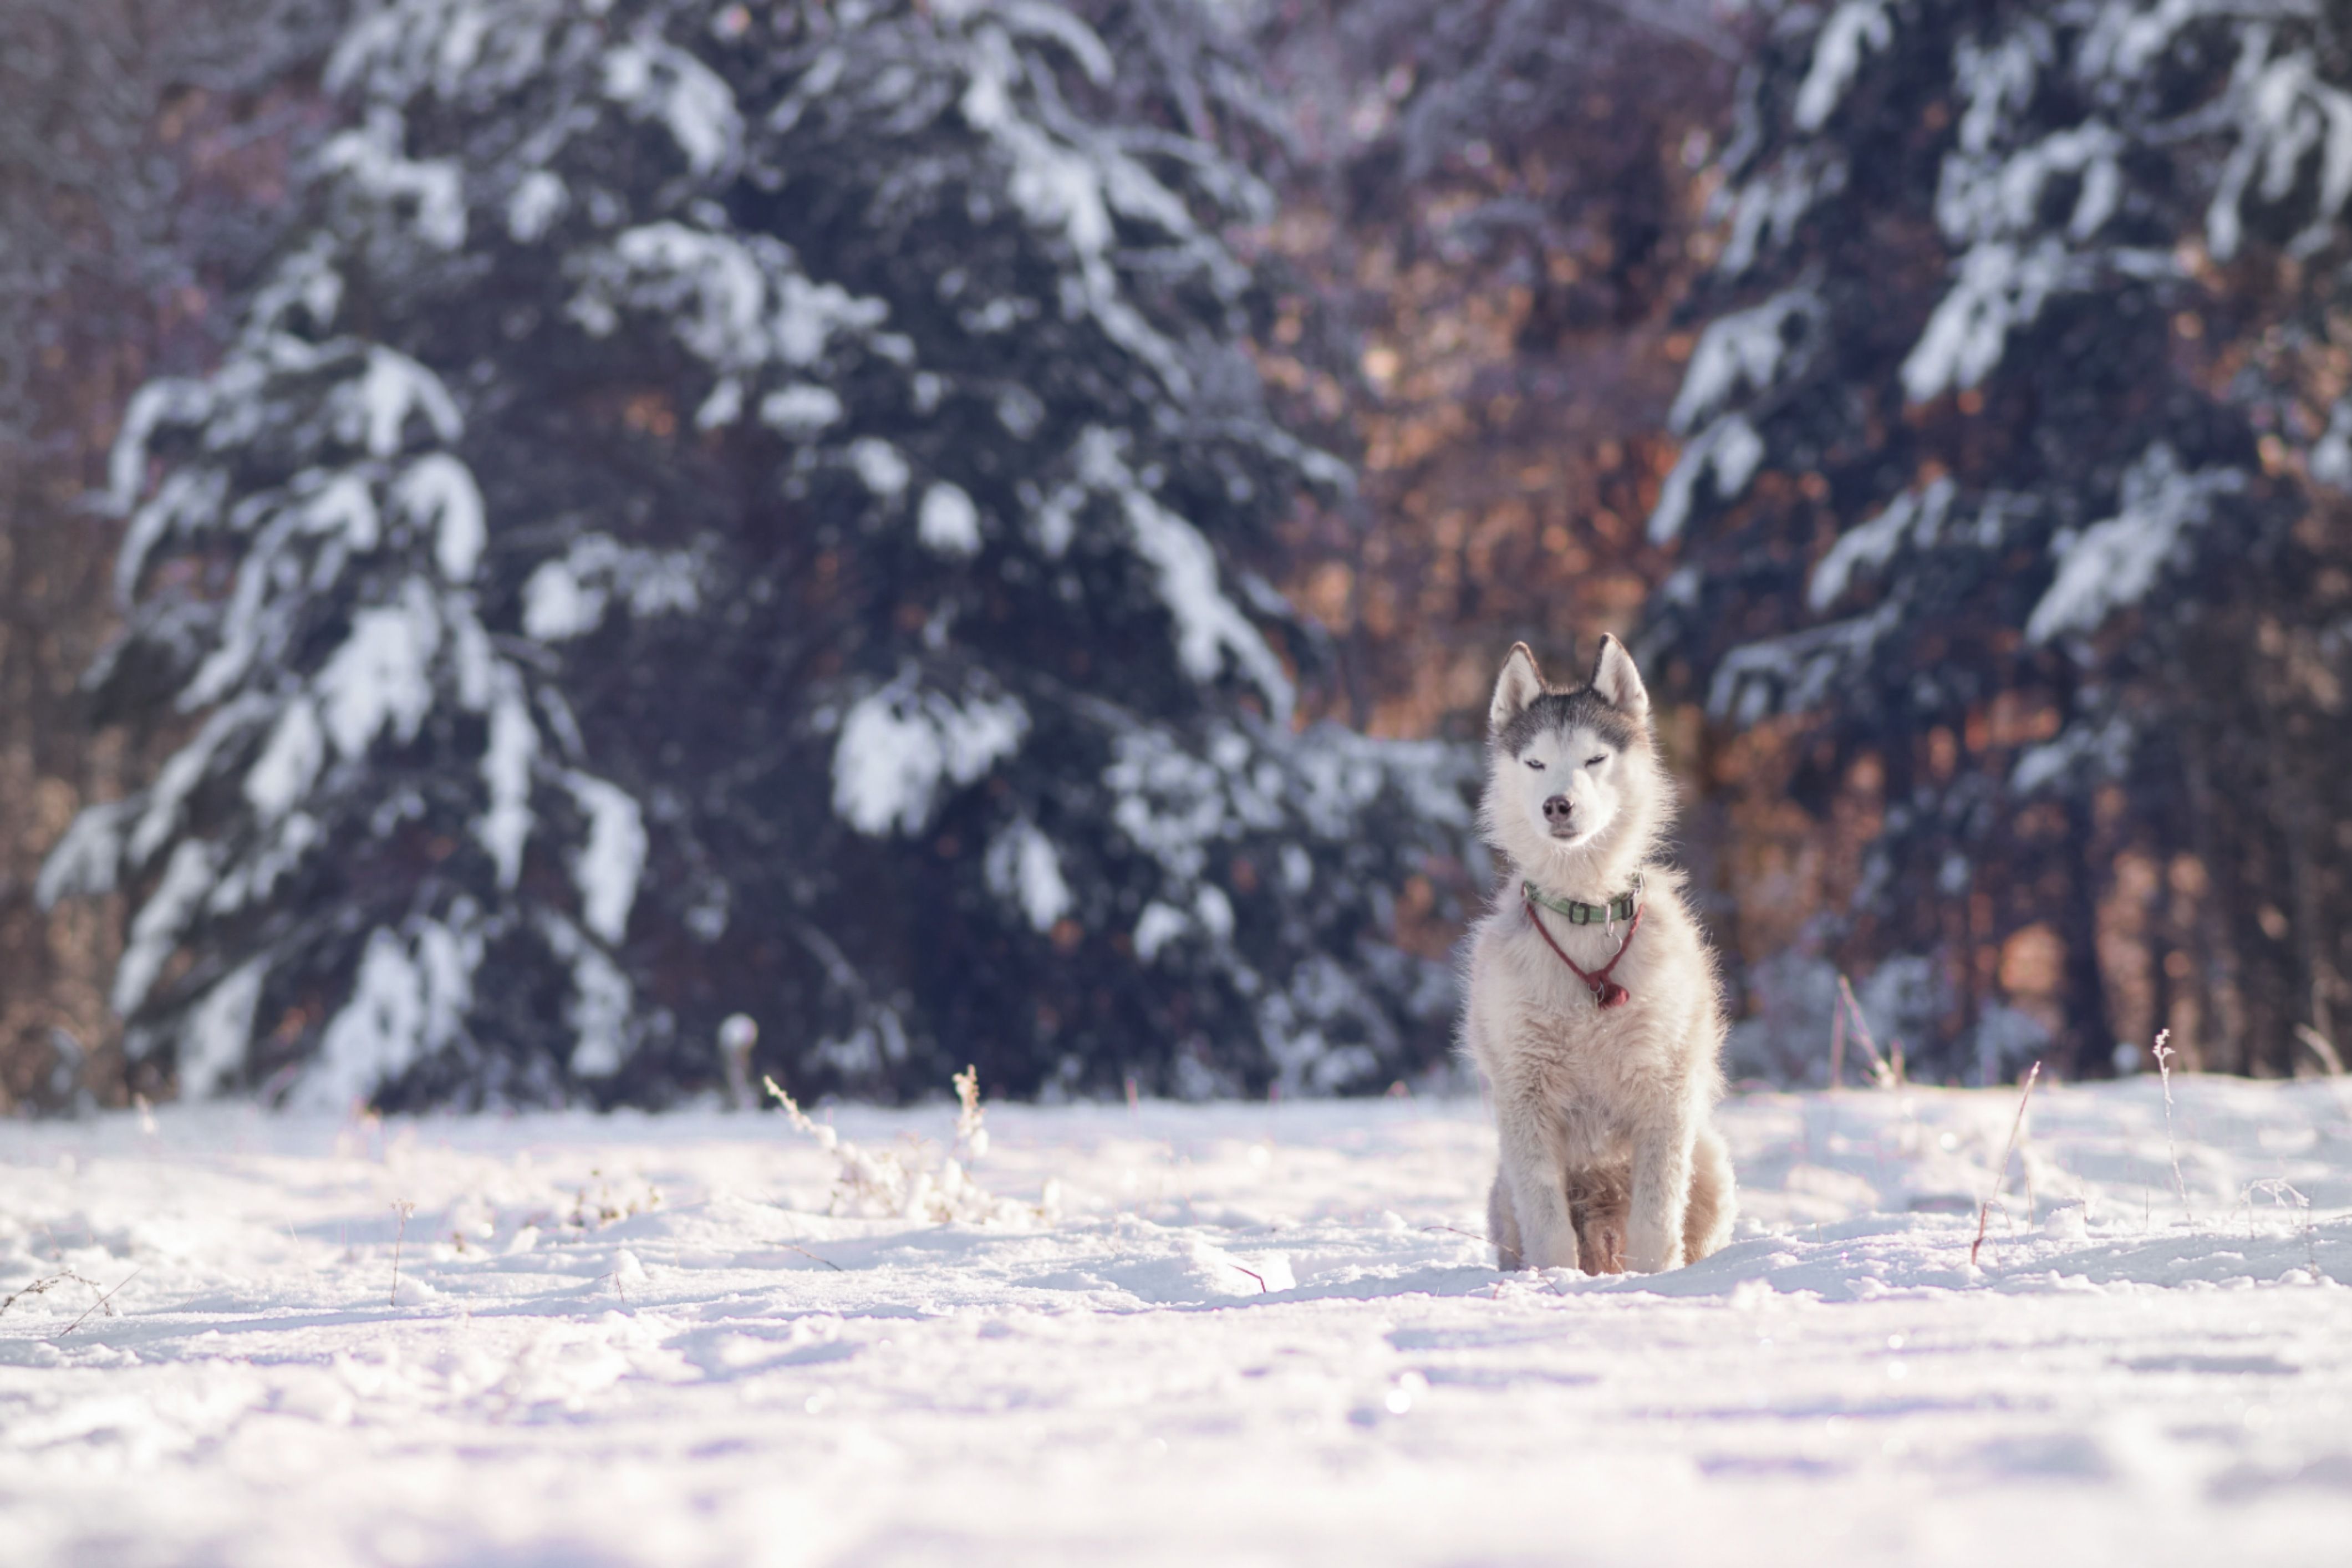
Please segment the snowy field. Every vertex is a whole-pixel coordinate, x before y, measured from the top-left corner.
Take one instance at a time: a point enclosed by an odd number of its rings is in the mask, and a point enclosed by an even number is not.
[[[0,1315],[0,1558],[30,1564],[1405,1563],[2345,1563],[2352,1551],[2352,1085],[2176,1080],[2180,1202],[2156,1080],[2037,1092],[2007,1205],[1973,1269],[1969,1244],[2017,1101],[2013,1090],[1749,1097],[1726,1107],[1747,1215],[1725,1254],[1658,1279],[1499,1277],[1477,1237],[1492,1137],[1475,1101],[993,1109],[973,1176],[994,1200],[938,1182],[915,1205],[993,1215],[982,1222],[835,1215],[837,1157],[772,1113],[356,1121],[199,1107],[77,1123],[0,1123],[0,1296],[54,1279]],[[837,1111],[870,1163],[940,1169],[955,1115]]]

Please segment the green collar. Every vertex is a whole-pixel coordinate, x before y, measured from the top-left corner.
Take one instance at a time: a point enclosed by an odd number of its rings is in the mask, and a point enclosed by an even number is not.
[[[1645,879],[1637,871],[1631,889],[1610,899],[1605,904],[1594,905],[1570,899],[1555,899],[1540,890],[1530,881],[1523,882],[1523,898],[1564,916],[1572,925],[1598,924],[1612,925],[1619,921],[1630,921],[1639,906]]]

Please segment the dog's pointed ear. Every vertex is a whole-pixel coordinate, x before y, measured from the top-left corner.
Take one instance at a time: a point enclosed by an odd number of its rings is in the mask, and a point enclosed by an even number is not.
[[[1534,654],[1524,642],[1515,644],[1504,662],[1490,705],[1490,733],[1498,734],[1546,689]]]
[[[1650,706],[1647,690],[1629,653],[1618,638],[1603,634],[1591,682],[1593,691],[1612,706],[1633,718],[1646,718]]]

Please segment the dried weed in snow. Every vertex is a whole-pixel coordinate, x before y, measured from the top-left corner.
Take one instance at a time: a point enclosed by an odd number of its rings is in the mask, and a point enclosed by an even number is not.
[[[2025,1078],[2017,1110],[1997,1173],[1993,1189],[1980,1206],[1976,1235],[1969,1252],[1969,1266],[1975,1268],[1985,1236],[1990,1213],[2005,1184],[2010,1161],[2021,1133],[2029,1102],[2043,1065],[2036,1060]]]
[[[910,1135],[901,1148],[869,1149],[841,1137],[835,1129],[812,1121],[772,1077],[763,1077],[764,1086],[798,1131],[813,1138],[840,1163],[828,1212],[836,1215],[872,1218],[917,1218],[937,1223],[1050,1224],[1060,1215],[1057,1184],[1049,1181],[1038,1203],[1029,1204],[992,1194],[970,1175],[967,1164],[985,1156],[989,1143],[973,1068],[952,1078],[959,1107],[951,1149],[934,1159],[935,1145]]]
[[[2168,1047],[2169,1028],[2161,1028],[2156,1037],[2152,1051],[2159,1068],[2166,1114],[2168,1148],[2179,1194],[2185,1210],[2193,1225],[2193,1209],[2190,1205],[2180,1165],[2173,1122],[2174,1103],[2170,1086],[2169,1059],[2178,1053]]]

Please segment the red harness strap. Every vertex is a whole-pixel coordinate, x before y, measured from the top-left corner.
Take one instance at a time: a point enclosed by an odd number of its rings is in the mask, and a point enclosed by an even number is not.
[[[1523,900],[1523,905],[1532,924],[1558,958],[1591,990],[1599,1006],[1605,1010],[1624,1005],[1630,999],[1628,991],[1609,977],[1625,953],[1639,926],[1646,906],[1637,907],[1630,921],[1627,934],[1609,961],[1595,971],[1587,972],[1570,958],[1545,926],[1532,900]]]

